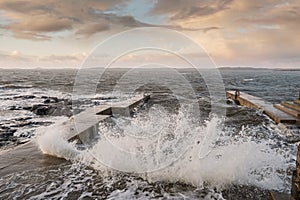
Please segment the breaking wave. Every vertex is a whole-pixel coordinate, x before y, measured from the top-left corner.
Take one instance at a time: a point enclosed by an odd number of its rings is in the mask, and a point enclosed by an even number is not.
[[[111,122],[99,123],[98,137],[93,146],[83,150],[74,142],[70,144],[64,137],[71,128],[61,122],[39,130],[37,142],[44,153],[67,159],[75,163],[80,163],[100,171],[104,174],[121,171],[139,176],[151,182],[161,181],[172,182],[181,182],[193,185],[200,188],[208,185],[213,187],[222,188],[230,184],[251,185],[270,190],[287,191],[290,186],[290,176],[295,160],[293,147],[283,148],[286,144],[281,140],[276,139],[277,130],[268,126],[258,127],[249,125],[238,131],[229,126],[223,126],[224,119],[213,116],[201,123],[190,116],[186,109],[180,109],[178,113],[169,113],[161,107],[155,107],[148,111],[137,114],[135,118],[113,117]],[[264,135],[264,137],[257,137],[257,135]]]

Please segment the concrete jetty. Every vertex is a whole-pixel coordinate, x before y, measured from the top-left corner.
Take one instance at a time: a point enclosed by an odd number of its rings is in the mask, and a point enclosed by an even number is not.
[[[130,116],[134,109],[134,108],[148,100],[150,97],[150,95],[139,94],[132,97],[125,101],[119,102],[114,102],[92,107],[85,110],[63,122],[62,125],[67,131],[63,137],[67,140],[72,140],[76,139],[81,140],[82,143],[88,142],[94,138],[98,132],[98,127],[99,123],[108,119],[113,115],[121,115]],[[16,147],[16,148],[0,152],[0,176],[4,176],[16,172],[21,172],[27,170],[29,170],[56,165],[66,161],[63,159],[43,154],[34,140],[27,143]]]
[[[237,91],[227,91],[226,94],[227,98],[234,100],[241,105],[260,110],[268,116],[278,124],[278,126],[282,131],[284,133],[291,138],[290,142],[299,142],[300,140],[300,92],[299,94],[299,98],[294,100],[294,102],[288,102],[284,101],[279,104],[273,104],[264,100],[264,99],[257,97],[251,95],[243,92]],[[296,164],[296,169],[293,174],[292,181],[291,195],[271,191],[270,196],[272,200],[290,200],[288,199],[296,200],[300,200],[300,146],[298,146],[298,152]]]
[[[287,110],[279,108],[283,107],[285,108],[284,105],[278,104],[273,105],[272,103],[268,102],[263,99],[243,92],[239,92],[239,94],[236,94],[236,91],[227,91],[226,94],[227,98],[233,99],[233,100],[237,101],[240,105],[260,110],[263,112],[273,120],[277,123],[286,123],[295,124],[300,121],[300,119],[293,115],[287,112],[284,112]]]
[[[273,104],[259,97],[254,96],[243,92],[235,91],[227,91],[226,94],[227,98],[233,99],[238,103],[243,106],[260,110],[268,116],[277,123],[282,132],[291,138],[291,141],[295,142],[300,140],[300,116],[299,112],[300,108],[300,101],[298,98],[293,102],[286,102],[284,101],[279,104]]]

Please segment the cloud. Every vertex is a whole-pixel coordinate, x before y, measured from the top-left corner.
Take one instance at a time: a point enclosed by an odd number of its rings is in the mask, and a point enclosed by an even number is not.
[[[149,14],[165,16],[169,22],[175,26],[180,26],[184,30],[192,29],[196,30],[202,27],[218,27],[212,31],[203,31],[207,35],[203,35],[201,32],[187,33],[200,44],[202,44],[208,52],[212,54],[217,63],[238,63],[242,64],[249,63],[273,63],[285,60],[293,59],[300,56],[300,39],[298,36],[300,33],[299,18],[300,20],[300,1],[294,0],[268,0],[264,1],[256,0],[233,0],[220,0],[214,1],[206,0],[202,1],[182,0],[160,0],[155,3]]]
[[[259,60],[265,63],[271,60],[275,61],[287,59],[292,59],[299,57],[300,47],[300,28],[299,24],[300,14],[300,0],[202,0],[164,0],[148,1],[148,5],[135,4],[137,9],[139,5],[142,9],[131,13],[125,7],[135,2],[131,0],[66,0],[62,1],[52,0],[0,0],[0,29],[3,39],[6,35],[29,40],[54,40],[56,49],[61,38],[67,38],[70,43],[76,42],[83,46],[77,48],[87,48],[87,43],[98,37],[91,37],[102,32],[111,33],[137,27],[163,27],[178,30],[188,35],[204,47],[218,63],[248,63]],[[69,44],[65,40],[63,46],[67,49]],[[159,19],[153,25],[151,19]],[[142,12],[146,15],[151,15],[143,19]],[[55,50],[48,54],[55,54]],[[63,58],[54,58],[58,60],[63,60]],[[88,49],[80,49],[84,52]],[[65,57],[73,60],[73,57]],[[77,40],[78,38],[87,40]],[[147,23],[143,20],[148,19]]]
[[[223,10],[227,9],[229,4],[233,1],[231,0],[219,0],[215,1],[209,0],[196,1],[192,0],[160,0],[155,2],[155,4],[153,8],[150,12],[150,14],[155,15],[168,15],[170,20],[182,20],[187,18],[191,18],[195,17],[212,15]]]
[[[35,68],[40,67],[55,68],[68,67],[77,68],[81,65],[82,61],[86,58],[87,54],[85,53],[70,54],[60,55],[54,54],[47,56],[35,56],[23,54],[17,51],[8,52],[2,51],[0,51],[0,68]]]
[[[100,32],[110,30],[116,27],[126,28],[143,27],[164,27],[179,30],[201,30],[205,32],[218,29],[220,28],[215,26],[189,28],[185,28],[177,24],[153,24],[141,22],[130,15],[118,15],[117,12],[121,6],[125,6],[130,0],[87,0],[83,1],[75,0],[63,0],[65,1],[47,0],[42,1],[34,0],[2,0],[0,3],[1,16],[5,18],[6,24],[0,25],[0,28],[12,33],[17,38],[33,40],[49,40],[56,33],[67,31],[81,37],[89,37]],[[194,11],[190,10],[186,13],[178,13],[172,17],[177,18],[181,15],[193,15],[199,13],[198,11],[193,14],[189,13]],[[201,7],[202,11],[200,12],[211,12],[209,11],[203,11],[213,9],[210,7]],[[185,5],[184,1],[180,1],[181,5]],[[223,7],[221,2],[218,7]]]
[[[15,50],[16,51],[8,52],[0,52],[0,60],[3,61],[15,61],[17,60],[19,62],[23,61],[28,62],[32,61],[32,57],[27,56],[23,55],[19,52]]]
[[[108,20],[107,19],[116,17],[116,15],[102,15],[103,12],[125,4],[127,3],[127,0],[88,0],[84,1],[76,0],[63,0],[65,1],[47,0],[42,1],[34,0],[29,1],[27,0],[2,0],[0,3],[0,10],[3,16],[9,23],[1,26],[1,28],[12,32],[15,37],[36,40],[43,40],[50,39],[52,33],[68,30],[70,31],[75,30],[75,33],[89,36],[99,31],[107,30],[109,26],[109,23],[102,23]]]
[[[81,28],[77,31],[76,32],[77,35],[90,36],[102,31],[108,30],[110,27],[109,22],[106,20],[99,20],[99,22],[97,23],[93,23],[89,24],[84,27]]]

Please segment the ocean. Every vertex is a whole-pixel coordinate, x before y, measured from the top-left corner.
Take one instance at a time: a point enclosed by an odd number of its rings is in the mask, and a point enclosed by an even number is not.
[[[176,69],[179,79],[168,76],[169,73],[161,69],[145,69],[135,72],[128,76],[130,69],[107,69],[100,78],[94,69],[87,70],[87,79],[84,85],[95,85],[95,90],[89,87],[83,89],[82,94],[74,97],[76,81],[78,77],[76,69],[30,69],[0,69],[0,156],[7,151],[30,141],[34,141],[43,146],[37,139],[40,135],[63,131],[56,125],[87,108],[109,102],[115,102],[128,98],[134,92],[151,94],[149,101],[136,112],[133,118],[113,117],[114,122],[120,125],[121,131],[110,124],[102,124],[99,129],[99,134],[107,134],[112,137],[147,136],[138,134],[152,133],[159,127],[163,127],[161,134],[167,137],[166,141],[171,141],[178,131],[184,139],[188,135],[197,135],[197,142],[191,144],[184,153],[168,166],[149,172],[123,172],[87,162],[86,148],[74,143],[71,147],[81,152],[79,158],[70,158],[62,154],[56,156],[68,159],[59,159],[55,165],[50,164],[42,168],[13,172],[0,177],[0,199],[264,199],[268,198],[269,190],[290,193],[292,171],[294,171],[298,144],[288,142],[275,123],[259,111],[236,105],[233,101],[222,99],[212,102],[210,87],[213,83],[207,83],[195,69]],[[215,90],[239,90],[264,99],[273,103],[279,103],[284,100],[289,101],[299,97],[300,71],[256,69],[219,69],[225,89],[219,88]],[[197,102],[197,116],[183,109],[183,104],[189,105],[189,86],[193,92],[193,102]],[[165,142],[162,147],[167,153],[162,156],[170,156],[171,143]],[[211,115],[213,108],[225,111],[223,117]],[[199,152],[198,143],[203,143],[209,150],[207,154]],[[219,134],[207,140],[205,134],[210,132]],[[136,127],[144,127],[147,133],[140,133]],[[55,159],[53,155],[44,159]],[[150,77],[157,77],[159,81]]]

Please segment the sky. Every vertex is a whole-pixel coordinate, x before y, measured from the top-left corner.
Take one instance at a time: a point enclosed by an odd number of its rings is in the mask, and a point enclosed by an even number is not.
[[[134,28],[153,27],[175,30],[187,36],[204,49],[213,60],[217,66],[283,68],[300,68],[300,0],[294,0],[152,0],[42,0],[0,0],[0,68],[65,68],[69,67],[78,68],[97,45],[111,36]],[[125,40],[135,43],[135,37],[130,37]],[[175,46],[178,41],[174,41]]]

